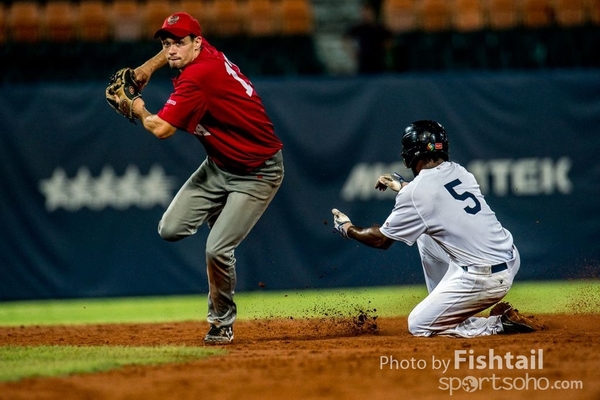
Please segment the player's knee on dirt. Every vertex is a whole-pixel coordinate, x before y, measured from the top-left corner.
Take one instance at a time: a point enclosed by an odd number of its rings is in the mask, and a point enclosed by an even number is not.
[[[411,312],[408,317],[408,330],[412,335],[417,336],[430,336],[432,332],[430,330],[426,329],[422,326],[423,321],[414,313]]]

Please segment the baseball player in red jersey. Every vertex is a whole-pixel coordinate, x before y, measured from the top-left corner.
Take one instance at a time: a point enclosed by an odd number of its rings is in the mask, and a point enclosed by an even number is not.
[[[207,157],[180,189],[160,220],[158,230],[161,237],[168,241],[176,241],[194,234],[205,221],[210,228],[206,246],[206,261],[209,287],[207,320],[211,326],[204,339],[206,344],[224,344],[233,341],[233,326],[237,313],[234,297],[236,278],[236,262],[234,251],[251,230],[266,209],[281,185],[284,175],[282,144],[274,132],[273,126],[253,85],[225,55],[216,49],[202,36],[198,21],[185,12],[170,15],[154,36],[162,42],[162,51],[134,70],[136,80],[143,88],[155,70],[167,64],[180,72],[173,80],[174,90],[163,107],[155,115],[148,111],[142,98],[136,99],[133,104],[133,112],[147,130],[160,139],[167,139],[180,129],[195,136],[205,148]]]
[[[379,249],[387,249],[398,240],[412,246],[417,243],[429,295],[413,309],[408,318],[408,329],[415,336],[441,335],[467,338],[502,333],[525,333],[535,330],[534,324],[511,307],[500,315],[487,317],[474,316],[501,300],[509,290],[520,267],[520,258],[511,233],[502,226],[485,200],[473,175],[460,165],[449,160],[447,132],[436,121],[422,120],[410,124],[405,130],[402,140],[402,155],[405,165],[413,171],[415,179],[409,183],[394,179],[389,175],[380,176],[375,187],[380,190],[390,188],[398,192],[393,210],[381,227],[362,228],[355,226],[345,214],[336,209],[332,210],[335,228],[342,236]]]

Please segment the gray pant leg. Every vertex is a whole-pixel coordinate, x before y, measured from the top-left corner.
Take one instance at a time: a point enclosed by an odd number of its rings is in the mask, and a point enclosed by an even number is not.
[[[207,322],[216,325],[231,325],[235,321],[237,314],[236,304],[233,300],[236,280],[236,262],[234,251],[256,224],[270,203],[277,191],[282,181],[283,175],[283,165],[264,167],[256,173],[262,177],[259,179],[256,175],[242,176],[231,176],[230,185],[235,191],[229,194],[225,205],[212,227],[207,240],[206,251],[207,272],[209,281],[208,312]]]
[[[199,226],[222,210],[227,194],[225,190],[225,176],[218,171],[212,171],[210,160],[205,160],[201,165],[188,179],[180,189],[161,218],[158,227],[158,231],[161,237],[168,241],[177,241],[191,235],[195,234]]]
[[[262,215],[276,193],[283,179],[284,170],[282,161],[258,169],[249,175],[239,176],[221,170],[210,160],[206,160],[181,188],[165,212],[159,224],[159,233],[165,240],[176,241],[195,233],[200,225],[207,221],[211,228],[206,242],[206,259],[209,288],[208,303],[208,322],[217,325],[231,325],[235,321],[237,310],[233,299],[236,281],[236,260],[234,254],[235,249],[248,234]]]

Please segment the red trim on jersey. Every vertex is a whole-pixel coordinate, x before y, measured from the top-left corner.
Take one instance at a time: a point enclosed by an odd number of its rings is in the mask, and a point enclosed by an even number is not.
[[[248,172],[260,166],[282,148],[282,143],[275,134],[272,122],[267,115],[261,100],[251,83],[240,71],[238,67],[227,60],[223,53],[219,52],[203,38],[203,46],[200,54],[194,61],[187,65],[177,77],[173,79],[174,91],[157,115],[177,128],[195,135],[203,145],[209,157],[220,167],[233,172]]]

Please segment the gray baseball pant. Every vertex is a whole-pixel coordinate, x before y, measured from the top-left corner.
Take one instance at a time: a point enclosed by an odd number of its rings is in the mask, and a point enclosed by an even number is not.
[[[207,239],[205,253],[209,288],[207,321],[217,326],[232,325],[236,319],[237,311],[234,296],[236,281],[236,262],[234,251],[249,233],[266,209],[281,185],[284,175],[283,157],[280,150],[262,166],[245,175],[240,175],[222,170],[208,157],[179,190],[160,220],[158,230],[161,237],[168,241],[176,241],[194,234],[201,225],[206,222],[210,229]]]

